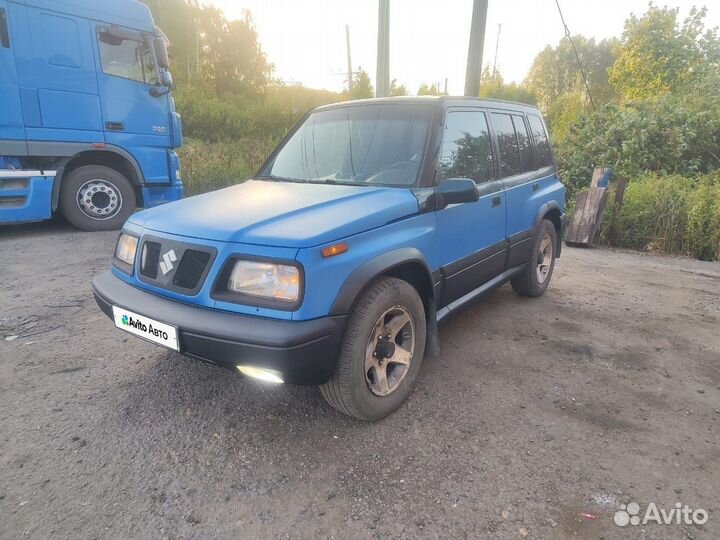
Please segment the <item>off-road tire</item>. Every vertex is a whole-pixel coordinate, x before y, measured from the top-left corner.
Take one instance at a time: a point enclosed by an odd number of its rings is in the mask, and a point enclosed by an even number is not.
[[[539,225],[534,237],[529,263],[523,273],[511,281],[511,286],[518,295],[529,297],[536,297],[540,296],[544,293],[548,286],[552,276],[556,260],[557,246],[558,238],[557,231],[553,223],[547,219],[543,219]],[[544,280],[539,279],[539,257],[544,239],[549,238],[551,243],[550,248],[550,255],[551,259]]]
[[[356,304],[350,316],[341,347],[340,355],[336,369],[331,379],[320,387],[322,395],[329,404],[342,413],[366,421],[376,421],[385,417],[397,409],[413,391],[415,381],[422,364],[426,335],[426,321],[423,303],[416,289],[406,281],[397,278],[384,277],[373,283]],[[381,316],[388,310],[398,306],[405,310],[411,318],[414,325],[414,351],[406,372],[395,390],[388,395],[382,396],[376,395],[370,388],[366,379],[365,362],[370,338]]]

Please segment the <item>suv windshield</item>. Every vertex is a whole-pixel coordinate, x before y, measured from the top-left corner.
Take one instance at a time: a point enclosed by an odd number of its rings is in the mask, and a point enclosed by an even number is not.
[[[285,143],[273,159],[262,172],[260,177],[309,182],[374,184],[397,186],[412,186],[417,182],[430,123],[431,107],[414,104],[389,104],[385,103],[351,106],[313,112]]]

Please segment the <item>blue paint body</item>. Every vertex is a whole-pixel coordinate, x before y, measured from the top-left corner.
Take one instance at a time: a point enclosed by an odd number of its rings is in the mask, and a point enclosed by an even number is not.
[[[565,191],[552,166],[525,181],[496,178],[497,189],[473,202],[451,205],[435,209],[426,207],[425,198],[436,186],[437,147],[442,139],[441,125],[444,112],[454,101],[428,101],[427,106],[438,109],[428,139],[427,153],[417,186],[393,187],[370,185],[341,185],[255,180],[135,214],[126,224],[125,230],[138,237],[141,244],[149,236],[215,249],[217,254],[202,285],[196,294],[185,294],[152,285],[139,277],[141,260],[138,254],[131,276],[115,267],[113,272],[117,278],[137,288],[183,303],[208,309],[283,320],[307,321],[328,316],[352,274],[369,261],[399,250],[415,249],[435,288],[437,307],[442,307],[443,282],[454,267],[498,245],[497,273],[504,272],[510,263],[510,239],[525,232],[530,240],[540,219],[553,212],[559,226],[564,206]],[[212,293],[230,256],[253,257],[298,262],[304,270],[304,299],[296,309],[286,310],[218,300]],[[321,249],[341,242],[347,244],[348,250],[341,255],[324,258]],[[492,106],[529,111],[538,112],[527,107],[493,102]]]
[[[324,384],[334,374],[348,325],[358,329],[354,306],[371,284],[385,275],[403,279],[416,288],[425,308],[429,344],[437,343],[437,322],[482,293],[512,278],[536,276],[548,255],[548,219],[556,228],[555,256],[560,254],[559,240],[564,218],[565,189],[558,178],[545,128],[537,110],[523,105],[484,100],[446,97],[441,99],[397,98],[335,104],[312,111],[293,129],[253,179],[232,187],[139,212],[126,221],[123,234],[137,238],[134,256],[126,249],[134,242],[122,236],[122,259],[114,255],[111,269],[92,280],[97,305],[120,326],[125,311],[154,324],[159,321],[176,329],[176,340],[168,346],[232,370],[247,366],[270,370],[291,384]],[[483,120],[493,114],[499,121],[483,126]]]
[[[53,184],[52,177],[39,176],[27,178],[17,182],[18,185],[3,189],[2,198],[9,199],[24,200],[21,205],[10,207],[0,206],[0,223],[39,221],[48,219],[52,216],[51,199]]]
[[[133,0],[1,0],[0,4],[9,32],[9,46],[0,49],[0,154],[20,158],[27,169],[38,169],[37,160],[42,157],[44,166],[64,167],[74,159],[93,152],[93,164],[112,166],[119,155],[134,173],[132,180],[140,204],[149,207],[183,198],[179,161],[174,150],[182,145],[182,126],[171,95],[161,84],[163,69],[150,66],[142,81],[111,74],[101,60],[100,31],[111,27],[149,45],[158,34],[150,12],[146,5]],[[46,201],[29,200],[12,215],[14,219],[0,218],[0,222],[41,220],[31,208],[50,206],[53,211],[58,203],[51,198]],[[32,197],[44,196],[45,192],[30,190]]]

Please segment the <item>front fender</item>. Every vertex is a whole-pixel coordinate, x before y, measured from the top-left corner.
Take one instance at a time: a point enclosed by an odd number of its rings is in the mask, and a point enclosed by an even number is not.
[[[341,288],[329,315],[343,315],[350,312],[355,301],[366,287],[378,277],[399,266],[406,263],[418,263],[425,269],[429,283],[433,285],[432,273],[425,257],[417,248],[409,247],[404,247],[387,252],[367,261],[354,270],[349,276]]]

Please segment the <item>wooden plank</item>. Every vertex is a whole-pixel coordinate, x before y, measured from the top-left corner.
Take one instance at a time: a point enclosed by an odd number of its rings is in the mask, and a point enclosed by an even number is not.
[[[593,231],[591,231],[590,239],[590,243],[593,244],[598,243],[600,237],[602,224],[608,196],[607,189],[601,188],[599,189],[603,189],[597,209],[595,213],[595,220],[593,226]]]
[[[615,181],[615,196],[613,218],[608,231],[608,243],[611,245],[616,245],[618,237],[617,225],[616,223],[618,214],[622,207],[624,199],[624,195],[627,184],[627,179],[623,176],[618,176]]]
[[[577,196],[575,210],[572,219],[568,226],[566,239],[566,243],[571,244],[578,243],[578,233],[584,210],[587,197],[587,191],[581,193]]]
[[[595,240],[598,233],[607,199],[607,188],[593,187],[578,195],[575,212],[569,228],[565,244],[579,246],[590,246]]]
[[[596,167],[593,171],[590,187],[599,187],[608,188],[610,180],[612,178],[613,172],[612,168],[606,167]]]

